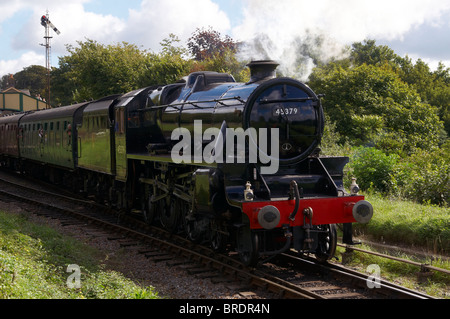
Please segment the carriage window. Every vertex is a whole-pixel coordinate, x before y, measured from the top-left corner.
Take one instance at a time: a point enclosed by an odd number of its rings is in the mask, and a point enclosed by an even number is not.
[[[50,124],[50,130],[53,131],[54,125],[54,124],[52,121]]]

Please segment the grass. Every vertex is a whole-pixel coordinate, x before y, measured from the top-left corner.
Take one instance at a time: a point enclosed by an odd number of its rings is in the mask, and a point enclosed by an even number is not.
[[[119,273],[106,269],[100,262],[101,253],[93,248],[85,245],[72,238],[64,236],[52,229],[46,226],[37,225],[28,221],[25,215],[0,213],[0,299],[115,299],[119,298],[128,299],[159,299],[158,294],[150,287],[141,287]],[[74,276],[77,272],[67,271],[69,263],[79,265],[80,272],[80,288],[70,288],[68,283],[76,283]]]
[[[366,225],[355,224],[354,230],[357,236],[362,235],[366,238],[391,245],[398,245],[409,248],[416,248],[420,251],[425,250],[434,253],[437,257],[431,259],[399,252],[377,251],[386,254],[445,269],[450,270],[450,261],[448,257],[450,249],[450,209],[431,205],[424,205],[408,201],[384,198],[378,195],[369,194],[366,198],[374,207],[374,215],[371,221]],[[432,276],[422,282],[417,281],[420,267],[359,252],[353,252],[351,262],[347,265],[358,269],[359,271],[366,272],[368,266],[374,264],[380,266],[382,278],[409,288],[422,291],[432,296],[449,299],[450,295],[448,288],[450,281],[450,276],[439,272],[432,272]],[[338,246],[336,255],[342,260],[342,254],[346,249]],[[366,250],[376,250],[366,245],[356,246]]]
[[[357,233],[368,235],[375,240],[393,244],[398,243],[418,247],[425,248],[434,253],[448,255],[450,251],[450,208],[446,207],[440,207],[433,205],[423,205],[409,201],[405,201],[397,199],[388,199],[375,195],[369,195],[365,197],[374,207],[374,215],[371,221],[366,225],[356,225],[355,229]]]

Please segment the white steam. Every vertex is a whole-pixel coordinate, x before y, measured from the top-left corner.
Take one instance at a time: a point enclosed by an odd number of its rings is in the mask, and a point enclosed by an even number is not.
[[[253,38],[242,43],[237,57],[242,60],[264,60],[271,59],[276,61],[281,64],[276,71],[280,73],[284,76],[292,77],[306,82],[314,67],[321,63],[326,63],[333,59],[339,59],[347,57],[349,52],[346,47],[323,34],[313,34],[308,31],[303,35],[294,35],[289,42],[276,42],[264,33],[260,33]]]
[[[369,38],[392,40],[397,39],[401,40],[404,34],[424,23],[434,24],[443,23],[444,12],[450,11],[450,2],[437,0],[381,0],[377,1],[367,0],[263,0],[245,0],[245,7],[242,24],[233,29],[233,38],[245,43],[240,53],[240,57],[245,60],[266,59],[273,59],[281,64],[278,69],[283,75],[295,77],[304,81],[309,77],[313,67],[319,63],[341,58],[348,54],[348,47],[354,42],[359,42]]]

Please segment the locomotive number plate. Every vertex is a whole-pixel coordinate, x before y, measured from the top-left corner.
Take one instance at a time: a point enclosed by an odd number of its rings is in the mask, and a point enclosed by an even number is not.
[[[298,114],[299,111],[298,108],[294,107],[277,107],[273,109],[273,116],[285,116],[294,115]]]

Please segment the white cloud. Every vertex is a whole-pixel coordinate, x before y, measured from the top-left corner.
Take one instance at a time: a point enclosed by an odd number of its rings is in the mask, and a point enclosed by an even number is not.
[[[179,0],[143,0],[139,10],[128,9],[128,17],[121,18],[110,15],[104,15],[86,11],[83,5],[87,0],[66,1],[54,0],[46,0],[47,5],[51,5],[50,20],[61,32],[60,36],[53,33],[52,46],[54,52],[60,54],[65,53],[65,44],[76,44],[76,41],[83,41],[87,38],[95,40],[101,43],[125,42],[134,43],[155,50],[159,50],[159,43],[171,33],[175,34],[185,41],[194,32],[196,27],[206,27],[210,25],[220,32],[230,29],[230,21],[224,12],[220,10],[219,6],[210,0],[197,0],[193,1]],[[43,43],[44,28],[39,25],[40,18],[46,5],[32,0],[28,7],[34,11],[33,18],[25,22],[19,31],[12,45],[16,49],[36,50],[36,43]],[[106,4],[114,5],[114,2],[105,1]],[[20,0],[25,2],[30,0]]]
[[[102,15],[84,11],[83,4],[84,0],[67,2],[61,1],[54,1],[50,14],[50,21],[62,32],[59,36],[51,30],[52,41],[51,39],[52,51],[56,54],[63,54],[65,51],[65,44],[74,44],[79,40],[83,41],[87,38],[95,39],[101,42],[107,42],[112,39],[125,28],[125,22],[118,18],[110,15]],[[13,48],[20,50],[36,50],[38,43],[44,42],[44,27],[40,25],[40,18],[46,12],[42,10],[43,6],[35,2],[31,7],[34,12],[31,19],[23,24],[13,42]],[[51,3],[51,0],[46,1]]]
[[[0,60],[0,76],[7,74],[12,74],[16,73],[20,71],[25,67],[33,65],[45,65],[45,55],[40,55],[32,51],[28,52],[23,54],[17,59],[13,60]]]
[[[224,32],[230,29],[230,22],[225,12],[221,11],[218,5],[209,0],[197,0],[193,1],[179,0],[167,0],[163,1],[155,0],[143,0],[139,11],[133,10],[129,10],[129,17],[126,29],[123,30],[121,37],[125,40],[140,44],[155,51],[159,51],[159,43],[166,38],[172,33],[176,35],[185,43],[197,27],[206,27],[211,26],[216,30],[220,32]]]
[[[234,29],[234,35],[247,39],[257,33],[264,32],[270,35],[277,35],[283,37],[300,34],[309,29],[317,29],[325,32],[335,39],[346,43],[360,40],[366,37],[381,37],[389,40],[400,37],[413,27],[427,22],[435,24],[444,23],[442,19],[444,12],[450,10],[450,2],[439,0],[380,0],[376,1],[362,0],[317,0],[313,1],[305,0],[246,0],[245,17],[242,24]]]

